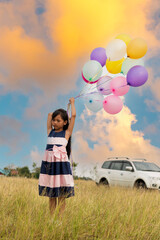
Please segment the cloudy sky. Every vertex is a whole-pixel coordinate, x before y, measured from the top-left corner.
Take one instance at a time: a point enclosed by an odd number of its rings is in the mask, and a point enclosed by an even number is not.
[[[33,162],[40,166],[43,156],[47,138],[47,130],[46,125],[48,112],[52,112],[58,108],[66,109],[69,98],[77,96],[83,88],[84,83],[81,77],[81,70],[85,62],[87,62],[93,49],[97,47],[104,47],[119,34],[126,33],[133,38],[140,37],[146,40],[148,47],[148,51],[145,57],[145,65],[149,74],[149,79],[144,86],[137,88],[131,88],[124,98],[124,107],[118,115],[110,115],[102,110],[94,114],[86,109],[82,99],[76,99],[77,116],[72,141],[73,160],[78,163],[77,172],[78,176],[89,176],[95,164],[101,164],[107,157],[116,156],[141,157],[160,164],[160,90],[160,72],[159,68],[160,54],[160,9],[158,0],[137,0],[133,1],[123,0],[65,0],[56,1],[52,0],[0,0],[0,168],[13,164],[20,167],[28,165],[31,170]]]

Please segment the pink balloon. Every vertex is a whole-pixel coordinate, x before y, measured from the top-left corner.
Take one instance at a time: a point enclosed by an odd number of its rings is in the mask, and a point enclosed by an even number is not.
[[[123,103],[120,97],[119,97],[115,95],[110,95],[106,97],[103,102],[103,107],[106,112],[110,114],[115,114],[119,113],[122,109],[123,107]]]
[[[127,85],[127,81],[125,77],[121,76],[117,77],[111,80],[110,85],[111,91],[112,91],[114,95],[118,96],[122,96],[126,94],[129,90],[130,86],[129,88],[129,85]]]
[[[96,83],[99,79],[95,81],[89,82],[91,81],[88,81],[84,76],[82,71],[81,73],[82,77],[85,82],[91,84],[92,84]]]

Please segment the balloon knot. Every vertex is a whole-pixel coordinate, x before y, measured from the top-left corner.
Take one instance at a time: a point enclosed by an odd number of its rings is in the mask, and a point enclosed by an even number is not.
[[[89,100],[90,103],[92,103],[92,100]]]
[[[115,89],[112,89],[113,92],[115,92]]]

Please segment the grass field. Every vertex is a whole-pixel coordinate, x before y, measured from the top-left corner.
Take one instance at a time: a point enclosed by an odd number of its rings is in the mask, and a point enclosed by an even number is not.
[[[33,179],[6,177],[0,177],[0,239],[9,240],[44,240],[60,240],[58,239],[72,240],[97,239],[112,240],[116,239],[121,240],[160,240],[160,193],[157,191],[140,191],[132,189],[114,188],[106,188],[103,186],[97,187],[93,181],[75,180],[75,196],[70,198],[66,199],[66,207],[62,221],[62,224],[57,223],[58,215],[57,210],[51,219],[49,210],[48,197],[40,197],[38,194],[38,180]]]

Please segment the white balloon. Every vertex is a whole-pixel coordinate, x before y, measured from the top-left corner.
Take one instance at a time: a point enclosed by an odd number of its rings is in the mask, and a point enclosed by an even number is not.
[[[97,61],[93,60],[88,61],[85,65],[84,65],[82,70],[84,78],[87,79],[87,80],[93,82],[91,81],[95,81],[99,79],[102,73],[102,68],[101,64]]]
[[[122,65],[121,72],[125,75],[127,75],[128,71],[133,67],[137,65],[145,66],[144,65],[144,60],[142,58],[138,59],[136,59],[126,58],[123,63]]]
[[[98,93],[94,93],[92,94],[91,94],[85,97],[85,104],[89,110],[94,111],[92,112],[96,112],[102,109],[103,107],[103,102],[104,98],[103,95],[102,95]]]
[[[107,59],[111,61],[116,61],[122,59],[125,55],[127,50],[127,46],[126,46],[125,42],[119,39],[115,39],[113,40],[107,45],[106,50]]]

